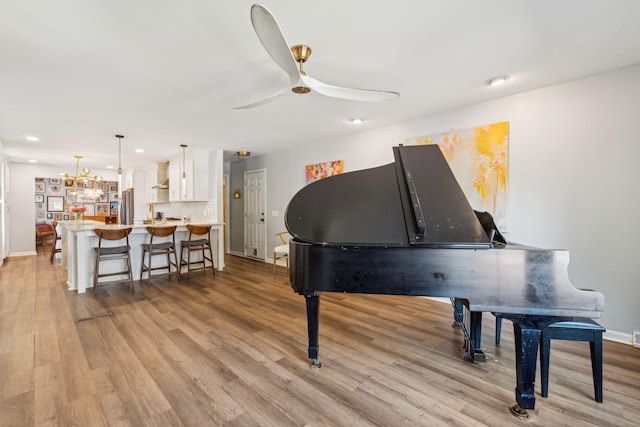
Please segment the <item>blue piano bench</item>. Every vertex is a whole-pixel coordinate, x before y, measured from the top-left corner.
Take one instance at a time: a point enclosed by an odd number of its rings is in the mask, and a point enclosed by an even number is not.
[[[540,348],[541,389],[543,398],[548,396],[549,363],[550,357],[550,339],[557,339],[575,341],[588,341],[590,345],[592,372],[594,386],[595,398],[597,402],[603,402],[602,381],[602,336],[605,329],[591,318],[574,318],[570,321],[564,321],[555,323],[550,325],[541,332]],[[497,314],[496,321],[495,343],[499,346],[500,340],[502,317]]]

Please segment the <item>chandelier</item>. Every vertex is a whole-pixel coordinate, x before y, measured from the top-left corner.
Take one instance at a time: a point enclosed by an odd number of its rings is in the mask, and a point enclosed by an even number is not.
[[[82,156],[77,155],[73,157],[76,159],[76,168],[75,175],[70,175],[66,173],[61,173],[64,180],[73,180],[71,195],[77,200],[78,198],[95,200],[99,198],[103,195],[103,190],[95,185],[104,179],[100,176],[90,176],[90,171],[87,167],[80,170],[79,163]],[[82,191],[77,190],[79,185],[83,187]]]

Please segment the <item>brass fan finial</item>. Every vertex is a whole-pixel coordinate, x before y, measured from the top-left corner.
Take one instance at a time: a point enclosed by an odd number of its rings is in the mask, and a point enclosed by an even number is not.
[[[291,50],[295,60],[299,65],[299,70],[301,75],[306,75],[303,69],[303,63],[306,62],[313,50],[309,46],[303,45],[296,45],[291,47]],[[296,86],[291,89],[294,93],[301,94],[310,93],[310,88],[303,86]]]

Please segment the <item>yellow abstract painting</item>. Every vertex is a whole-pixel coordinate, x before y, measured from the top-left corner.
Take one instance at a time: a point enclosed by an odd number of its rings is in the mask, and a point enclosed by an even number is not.
[[[509,122],[500,122],[464,130],[453,130],[437,134],[410,139],[405,141],[405,145],[438,144],[442,152],[474,210],[491,212],[497,227],[504,232],[507,228],[507,205]]]

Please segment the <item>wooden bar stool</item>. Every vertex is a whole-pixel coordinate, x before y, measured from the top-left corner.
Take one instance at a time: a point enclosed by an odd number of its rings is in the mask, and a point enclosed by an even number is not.
[[[114,228],[102,229],[98,228],[94,229],[95,234],[99,237],[98,246],[94,248],[95,252],[94,281],[94,294],[97,294],[99,278],[104,277],[118,275],[127,275],[132,292],[134,291],[132,275],[129,240],[128,237],[132,230],[132,227],[118,227]],[[123,260],[125,263],[125,269],[117,272],[101,273],[99,271],[100,263],[104,261],[111,261],[113,260]],[[124,239],[125,244],[117,246],[107,246],[103,247],[103,240],[108,241],[120,241]]]
[[[574,318],[569,321],[563,321],[554,323],[550,325],[541,332],[540,343],[540,363],[541,385],[541,393],[543,397],[548,397],[549,362],[550,362],[550,339],[557,339],[575,341],[586,341],[590,343],[590,350],[595,399],[598,403],[603,401],[602,382],[602,334],[607,330],[592,319],[588,318]],[[495,341],[497,345],[500,343],[500,337],[502,316],[496,315],[496,330]]]
[[[187,224],[186,227],[189,232],[188,239],[181,241],[180,259],[179,270],[182,271],[183,264],[187,266],[187,272],[211,269],[215,276],[215,268],[213,260],[212,250],[210,238],[211,225],[199,225]],[[201,259],[192,261],[191,258],[191,252],[201,252]],[[200,267],[192,268],[192,265],[200,265]],[[187,260],[184,259],[186,249]],[[206,265],[208,260],[211,265]]]
[[[142,243],[142,251],[140,277],[142,283],[143,272],[147,272],[147,283],[150,287],[151,276],[157,277],[166,276],[177,275],[180,281],[180,271],[178,264],[175,241],[175,231],[177,226],[150,226],[145,228],[151,237],[149,243]],[[152,257],[158,255],[166,255],[167,260],[165,265],[152,267]],[[165,238],[170,236],[171,240],[158,241],[154,242],[154,238]],[[156,270],[168,270],[164,273],[156,274],[151,273]],[[171,272],[171,265],[176,269]],[[146,256],[148,265],[144,263]],[[173,262],[171,259],[171,254],[173,254]]]
[[[61,253],[61,249],[62,248],[57,245],[60,240],[61,243],[61,237],[58,233],[57,230],[58,222],[54,220],[51,224],[52,229],[54,234],[54,238],[52,244],[51,252],[50,257],[50,263],[54,263],[55,254],[57,253]]]

